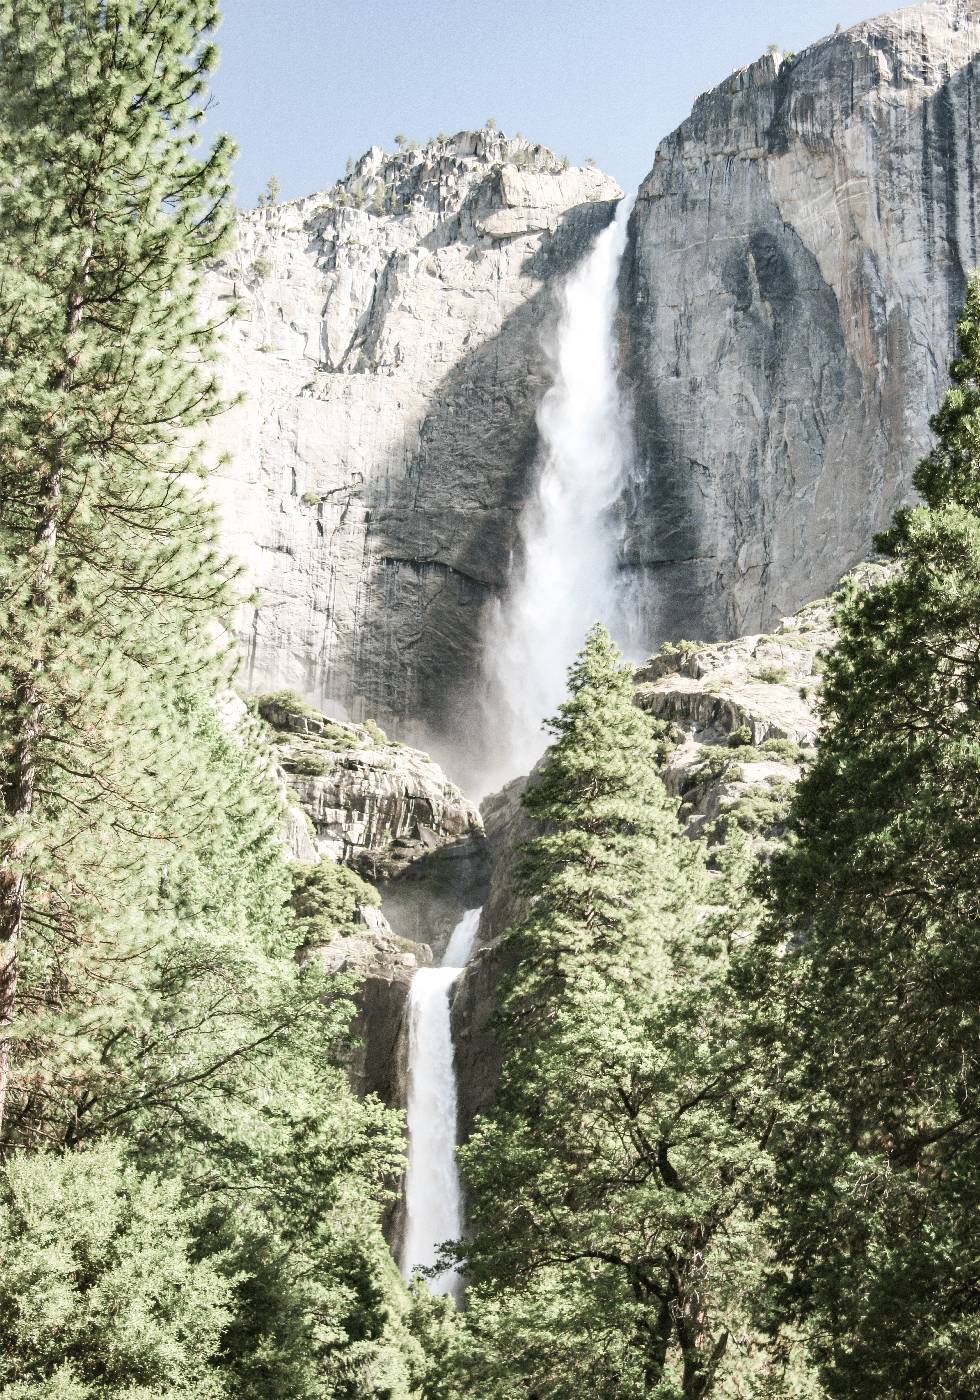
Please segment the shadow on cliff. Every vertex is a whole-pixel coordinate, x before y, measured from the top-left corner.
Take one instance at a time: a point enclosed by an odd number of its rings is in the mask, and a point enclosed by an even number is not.
[[[554,234],[525,260],[521,272],[545,284],[504,319],[498,331],[455,363],[432,394],[418,437],[404,440],[405,473],[377,484],[371,503],[371,541],[374,553],[366,568],[353,658],[363,711],[408,740],[430,748],[455,773],[483,746],[479,705],[480,663],[487,609],[505,589],[517,547],[519,515],[533,488],[538,442],[536,411],[549,381],[541,342],[558,315],[553,284],[577,262],[614,213],[614,200],[575,206],[563,216]],[[495,245],[488,238],[470,254],[475,258]]]

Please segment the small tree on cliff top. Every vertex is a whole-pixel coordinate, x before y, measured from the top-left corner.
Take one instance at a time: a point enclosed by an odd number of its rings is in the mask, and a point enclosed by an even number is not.
[[[518,964],[503,983],[503,1031],[507,1053],[498,1100],[462,1153],[471,1209],[472,1240],[462,1251],[471,1288],[470,1326],[476,1337],[474,1376],[497,1376],[482,1394],[503,1395],[518,1372],[536,1394],[665,1395],[706,1396],[713,1386],[752,1273],[751,1230],[741,1211],[743,1180],[759,1149],[749,1136],[752,1115],[726,1079],[732,1052],[726,1039],[725,944],[702,925],[698,910],[706,892],[700,849],[681,834],[673,801],[659,778],[660,746],[651,720],[634,705],[632,669],[622,665],[605,629],[595,627],[570,673],[570,697],[551,726],[556,739],[524,801],[543,830],[528,846],[519,884],[530,910],[505,940]]]

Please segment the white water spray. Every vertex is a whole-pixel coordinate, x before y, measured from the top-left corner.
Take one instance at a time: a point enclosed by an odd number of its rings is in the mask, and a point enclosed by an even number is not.
[[[420,968],[413,977],[409,997],[409,1080],[407,1114],[408,1136],[408,1162],[405,1187],[406,1229],[402,1258],[402,1272],[408,1279],[416,1268],[435,1265],[439,1244],[460,1237],[463,1222],[461,1190],[456,1162],[457,1095],[450,1013],[450,991],[472,954],[481,912],[479,908],[466,911],[454,930],[439,968]],[[451,1268],[428,1282],[433,1292],[459,1295],[458,1273]]]
[[[554,711],[565,694],[567,668],[583,642],[587,629],[599,619],[618,633],[617,555],[620,535],[610,512],[626,483],[630,454],[629,421],[618,388],[615,330],[618,273],[625,248],[631,199],[620,201],[612,224],[600,234],[591,251],[568,277],[561,291],[561,312],[552,342],[545,346],[554,378],[536,415],[541,441],[541,468],[536,494],[521,523],[522,564],[489,629],[484,663],[488,720],[496,736],[493,767],[483,784],[489,788],[529,771],[546,746],[540,722]]]

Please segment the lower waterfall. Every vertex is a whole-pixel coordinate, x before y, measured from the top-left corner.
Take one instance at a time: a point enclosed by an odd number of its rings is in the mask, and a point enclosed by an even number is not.
[[[466,911],[456,926],[439,967],[418,969],[410,986],[407,1123],[408,1129],[408,1160],[405,1189],[406,1224],[401,1271],[409,1279],[414,1270],[435,1265],[439,1244],[460,1237],[463,1222],[461,1190],[456,1162],[457,1094],[451,1026],[451,990],[472,953],[481,913],[479,908]],[[459,1295],[460,1281],[457,1272],[450,1268],[428,1282],[433,1292]]]

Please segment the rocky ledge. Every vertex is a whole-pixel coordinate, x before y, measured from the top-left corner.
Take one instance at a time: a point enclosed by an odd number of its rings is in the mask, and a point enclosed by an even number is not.
[[[427,754],[390,739],[374,723],[354,724],[330,718],[287,691],[259,698],[258,710],[273,732],[278,760],[295,800],[312,826],[312,841],[318,856],[346,864],[379,887],[385,913],[399,935],[442,949],[463,909],[483,900],[488,867],[484,831],[479,812]]]
[[[331,719],[289,693],[261,697],[258,711],[274,731],[279,762],[304,811],[312,821],[319,855],[347,864],[372,881],[390,880],[402,873],[410,864],[447,844],[483,835],[479,813],[427,754],[391,740],[375,724],[357,725]]]
[[[689,836],[718,837],[717,820],[732,816],[752,840],[763,858],[783,833],[783,823],[792,789],[813,753],[820,726],[818,701],[825,656],[836,643],[833,615],[838,591],[834,595],[811,602],[769,632],[714,644],[683,641],[668,643],[636,673],[636,704],[668,725],[664,777],[668,790],[681,799],[679,815]],[[889,573],[888,566],[869,562],[848,573],[842,583],[871,588]]]

